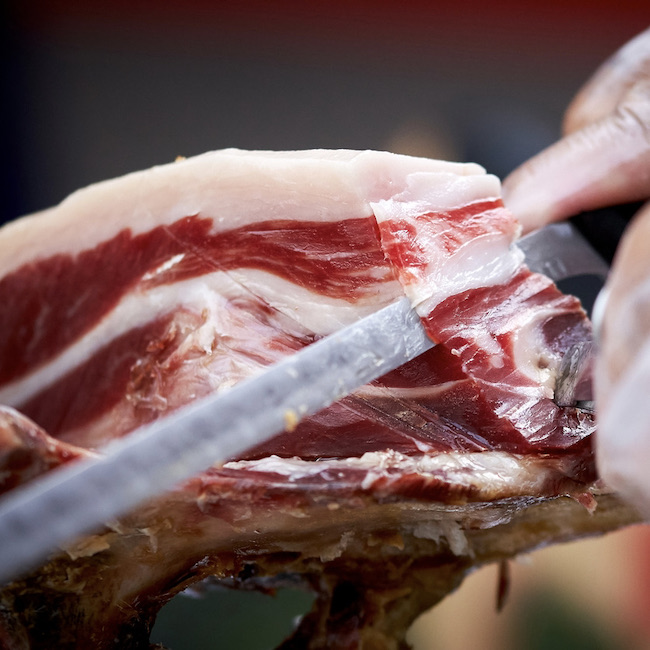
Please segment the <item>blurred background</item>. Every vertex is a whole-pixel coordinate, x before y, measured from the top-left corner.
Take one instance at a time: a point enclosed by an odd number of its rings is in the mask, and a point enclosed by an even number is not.
[[[556,138],[565,104],[598,63],[650,23],[648,0],[518,0],[443,2],[432,0],[289,0],[285,2],[205,0],[9,0],[2,23],[3,75],[3,157],[8,174],[4,174],[3,217],[8,218],[54,204],[73,190],[88,183],[212,149],[226,147],[286,149],[319,147],[388,149],[479,162],[500,176]]]
[[[89,2],[25,0],[4,4],[0,36],[2,51],[2,222],[53,205],[79,186],[223,146],[264,149],[327,148],[370,148],[480,163],[500,177],[558,137],[564,109],[577,89],[601,61],[650,23],[649,0],[466,0],[462,2],[349,0],[290,0],[285,2],[202,0],[120,0]],[[418,649],[495,648],[578,648],[631,649],[650,648],[650,570],[647,529],[635,528],[599,539],[541,551],[513,568],[513,595],[502,614],[495,613],[496,570],[490,567],[473,575],[456,594],[421,619],[411,631]],[[281,594],[278,600],[240,600],[218,593],[202,599],[178,599],[165,610],[152,638],[173,648],[270,648],[273,634],[284,634],[294,616],[309,605],[304,594]],[[259,625],[250,626],[251,611]]]

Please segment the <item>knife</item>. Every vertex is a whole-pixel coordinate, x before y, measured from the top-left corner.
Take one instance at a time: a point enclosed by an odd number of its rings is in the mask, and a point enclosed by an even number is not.
[[[363,385],[402,365],[433,346],[406,297],[309,346],[223,393],[198,401],[107,445],[99,457],[76,461],[12,491],[0,501],[0,585],[10,581],[41,563],[62,544],[124,514],[142,502],[205,470],[210,466],[236,456],[333,403]],[[550,225],[521,239],[517,244],[524,252],[529,267],[558,281],[577,275],[596,275],[604,281],[609,267],[570,223]]]

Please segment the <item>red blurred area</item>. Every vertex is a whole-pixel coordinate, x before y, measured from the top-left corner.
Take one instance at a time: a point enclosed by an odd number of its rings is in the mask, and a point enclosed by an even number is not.
[[[192,26],[232,37],[249,39],[253,43],[280,38],[288,45],[308,42],[313,46],[331,43],[332,37],[340,42],[381,48],[397,45],[401,48],[435,47],[441,42],[448,45],[468,47],[479,46],[503,51],[519,44],[527,48],[540,47],[547,53],[553,51],[554,44],[563,51],[573,42],[597,48],[600,42],[622,43],[645,26],[650,18],[650,7],[647,0],[544,0],[500,0],[497,4],[480,0],[465,0],[461,2],[440,2],[423,0],[374,2],[370,0],[329,1],[317,0],[270,3],[263,0],[236,2],[201,0],[156,0],[85,2],[66,0],[37,0],[19,5],[19,13],[27,25],[49,30],[94,26],[108,27],[126,23],[144,30],[164,29],[178,32]]]

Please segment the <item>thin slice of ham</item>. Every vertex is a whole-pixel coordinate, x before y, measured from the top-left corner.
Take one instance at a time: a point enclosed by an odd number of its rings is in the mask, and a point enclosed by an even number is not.
[[[577,298],[562,295],[548,278],[529,272],[515,243],[520,228],[501,203],[499,181],[479,167],[368,151],[250,152],[225,149],[82,189],[53,209],[6,226],[0,233],[0,403],[6,404],[0,452],[8,488],[88,453],[101,453],[102,445],[207,394],[225,390],[278,360],[407,294],[437,347],[236,459],[212,467],[206,458],[206,472],[94,535],[72,542],[38,572],[0,591],[0,644],[37,648],[57,637],[60,647],[147,647],[148,631],[160,606],[181,589],[210,575],[232,586],[264,584],[275,574],[297,574],[319,594],[316,607],[295,635],[305,647],[397,647],[414,616],[450,591],[473,565],[506,557],[545,542],[609,529],[634,520],[635,515],[607,494],[592,516],[596,501],[591,416],[574,408],[558,408],[553,401],[554,380],[563,354],[573,343],[590,338],[590,326]],[[331,616],[345,593],[345,614]],[[377,561],[394,567],[377,573]]]

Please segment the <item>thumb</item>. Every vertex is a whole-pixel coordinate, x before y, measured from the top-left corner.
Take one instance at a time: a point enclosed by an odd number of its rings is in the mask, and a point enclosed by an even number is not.
[[[645,514],[650,518],[650,473],[647,468],[650,458],[650,317],[650,202],[630,225],[619,247],[607,285],[608,298],[602,325],[600,352],[596,363],[595,381],[598,424],[596,451],[600,474],[609,485],[626,495],[643,508]]]
[[[650,339],[648,339],[640,350],[620,382],[612,388],[606,408],[599,412],[598,429],[596,436],[596,454],[599,473],[609,488],[614,489],[638,507],[642,515],[650,520],[650,472],[648,466],[650,455],[650,408],[648,402],[648,396],[650,384]]]

